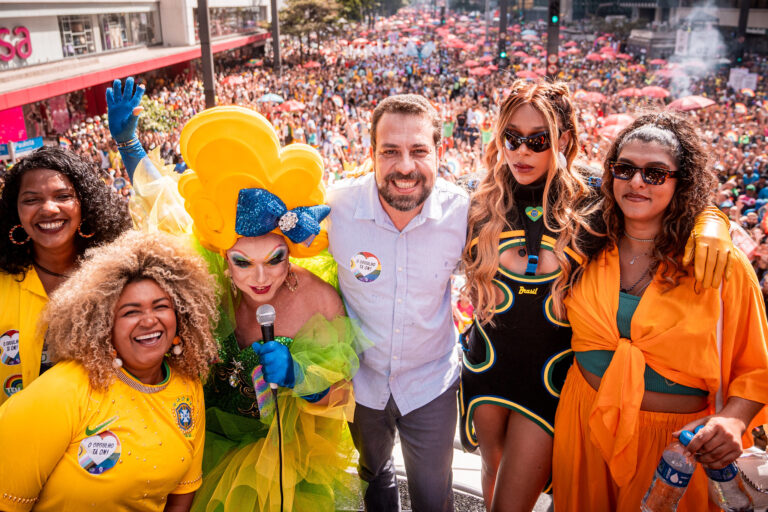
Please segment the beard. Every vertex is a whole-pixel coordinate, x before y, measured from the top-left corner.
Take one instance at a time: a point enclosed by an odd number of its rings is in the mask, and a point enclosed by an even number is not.
[[[431,187],[426,187],[426,178],[420,173],[414,171],[406,175],[395,173],[390,174],[384,178],[381,184],[377,183],[377,189],[382,199],[393,208],[399,211],[405,212],[413,210],[423,204],[431,193]],[[394,180],[416,180],[416,187],[421,187],[421,192],[417,194],[402,195],[392,190],[390,187],[396,187]]]

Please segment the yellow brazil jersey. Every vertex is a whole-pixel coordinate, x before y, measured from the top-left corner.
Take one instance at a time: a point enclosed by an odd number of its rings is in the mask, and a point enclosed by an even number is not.
[[[95,390],[90,386],[87,373],[80,363],[69,361],[60,363],[41,376],[27,388],[0,407],[0,510],[73,511],[101,510],[120,511],[162,511],[168,494],[185,494],[195,491],[201,483],[204,436],[204,407],[201,381],[184,378],[166,366],[167,380],[155,386],[145,386],[123,371],[104,392]]]
[[[0,272],[0,387],[0,405],[4,403],[10,396],[30,384],[40,373],[41,358],[46,364],[47,358],[43,349],[43,337],[44,329],[38,329],[38,320],[42,310],[48,302],[47,295],[34,268],[30,267],[21,281],[21,275],[14,275]]]

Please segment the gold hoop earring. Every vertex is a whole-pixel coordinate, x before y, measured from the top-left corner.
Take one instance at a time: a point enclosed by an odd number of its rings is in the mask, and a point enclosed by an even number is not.
[[[18,225],[13,226],[9,232],[8,236],[11,242],[16,245],[23,245],[29,242],[31,239],[30,235],[26,232],[21,224],[16,224]],[[14,236],[14,232],[20,228],[21,228],[27,236],[26,240],[20,241],[16,240]]]
[[[94,232],[86,235],[86,234],[83,233],[81,229],[83,224],[82,220],[80,224],[78,227],[77,232],[81,237],[86,239],[89,238],[93,237],[96,233],[95,229]]]
[[[292,267],[286,276],[284,283],[290,292],[294,292],[298,288],[298,284],[299,284],[297,275],[293,272]]]

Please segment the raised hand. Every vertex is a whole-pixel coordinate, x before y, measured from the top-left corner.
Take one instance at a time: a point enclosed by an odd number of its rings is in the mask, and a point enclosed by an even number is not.
[[[140,85],[134,88],[134,77],[127,77],[124,89],[119,79],[114,80],[112,87],[106,90],[106,98],[108,109],[109,128],[113,138],[119,143],[125,143],[133,139],[136,135],[138,116],[144,108],[139,105],[145,89]]]

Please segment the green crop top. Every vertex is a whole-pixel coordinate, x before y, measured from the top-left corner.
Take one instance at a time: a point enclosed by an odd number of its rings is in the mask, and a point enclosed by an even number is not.
[[[703,396],[709,395],[707,391],[678,384],[667,379],[646,365],[644,374],[645,382],[645,390],[650,391],[672,394]],[[611,362],[614,351],[604,350],[594,350],[575,353],[576,359],[585,370],[602,377]],[[640,301],[640,297],[620,292],[619,299],[619,305],[617,313],[617,325],[620,335],[625,338],[631,338],[631,320]]]

